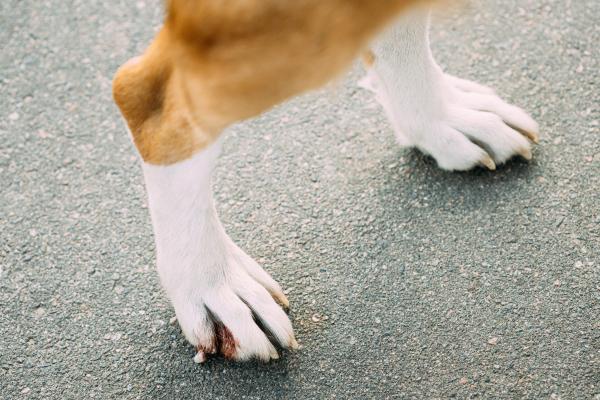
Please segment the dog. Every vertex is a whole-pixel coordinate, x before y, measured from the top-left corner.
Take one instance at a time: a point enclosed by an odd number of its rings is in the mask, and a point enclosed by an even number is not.
[[[361,53],[368,73],[361,84],[374,92],[390,120],[400,145],[416,147],[436,160],[439,167],[446,170],[467,170],[480,166],[492,169],[516,155],[530,160],[532,144],[538,142],[538,125],[526,112],[501,100],[490,88],[443,73],[431,55],[428,34],[431,0],[168,0],[165,23],[145,53],[121,65],[113,81],[113,96],[126,122],[141,160],[155,237],[157,264],[161,282],[174,308],[183,334],[196,350],[194,361],[203,363],[209,354],[217,353],[234,360],[258,359],[265,361],[279,357],[266,332],[283,348],[298,348],[290,321],[283,309],[290,305],[279,284],[228,237],[218,218],[211,193],[211,175],[221,147],[222,131],[233,123],[250,118],[295,95],[323,85],[346,69]]]

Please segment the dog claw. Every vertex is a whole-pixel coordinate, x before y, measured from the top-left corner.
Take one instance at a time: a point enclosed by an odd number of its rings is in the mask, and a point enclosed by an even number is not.
[[[521,149],[521,150],[517,152],[525,159],[527,160],[531,160],[532,158],[532,153],[530,149]]]
[[[272,295],[273,297],[283,308],[288,309],[289,309],[289,301],[285,295],[281,293],[273,293]]]
[[[539,144],[539,138],[538,134],[531,132],[529,132],[525,131],[524,133],[526,137],[536,144]]]
[[[289,344],[290,348],[294,350],[298,350],[300,346],[296,340],[297,339],[292,339]]]
[[[198,364],[201,364],[205,362],[206,360],[206,354],[202,351],[198,351],[194,357],[193,356],[193,361]]]
[[[535,144],[539,144],[539,135],[536,133],[532,132],[522,129],[515,129],[518,131],[532,142]]]
[[[481,164],[482,164],[488,169],[493,171],[496,170],[496,165],[492,158],[488,155],[481,160]]]
[[[539,144],[539,136],[537,133],[523,129],[510,125],[508,125],[512,128],[516,130],[535,144]]]

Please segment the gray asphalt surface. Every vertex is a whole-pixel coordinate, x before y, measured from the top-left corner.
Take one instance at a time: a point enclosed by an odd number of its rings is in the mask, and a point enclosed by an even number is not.
[[[358,66],[334,87],[296,99],[257,119],[233,128],[218,167],[216,186],[219,212],[230,235],[266,267],[290,294],[292,319],[303,348],[267,365],[257,363],[235,364],[218,358],[198,367],[178,327],[169,323],[173,313],[160,288],[154,268],[153,239],[138,162],[110,94],[111,76],[120,64],[145,48],[161,18],[160,1],[0,1],[0,186],[0,399],[292,399],[371,398],[600,399],[600,263],[599,8],[597,0],[490,0],[474,3],[464,13],[437,21],[432,35],[436,57],[450,73],[492,85],[506,98],[528,109],[542,125],[543,138],[530,164],[517,160],[495,172],[445,173],[420,153],[396,147],[389,125],[371,95],[355,87],[361,72]]]

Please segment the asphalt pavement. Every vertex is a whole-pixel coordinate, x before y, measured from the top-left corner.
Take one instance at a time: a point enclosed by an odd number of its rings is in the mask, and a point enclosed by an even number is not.
[[[194,352],[183,337],[155,273],[153,240],[139,163],[110,94],[112,74],[121,63],[142,51],[161,21],[161,1],[3,0],[0,5],[0,399],[344,399],[600,399],[600,55],[600,9],[597,0],[484,0],[470,3],[461,13],[435,19],[432,35],[435,56],[448,72],[493,86],[505,98],[527,109],[541,123],[542,139],[531,163],[516,160],[494,172],[449,173],[438,170],[432,160],[415,151],[396,147],[388,121],[370,94],[355,86],[362,73],[359,65],[329,88],[293,100],[256,119],[231,128],[216,175],[216,196],[223,223],[236,242],[270,271],[288,292],[292,307],[290,315],[303,348],[269,364],[237,364],[216,358],[201,366],[191,362]]]

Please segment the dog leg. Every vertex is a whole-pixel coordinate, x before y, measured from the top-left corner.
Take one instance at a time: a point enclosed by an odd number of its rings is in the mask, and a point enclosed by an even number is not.
[[[278,284],[250,257],[234,244],[224,230],[217,216],[211,193],[211,173],[220,150],[220,140],[187,160],[167,166],[154,165],[143,162],[143,168],[155,236],[158,269],[161,281],[174,307],[181,328],[186,337],[197,349],[196,362],[203,362],[207,353],[220,353],[229,358],[240,360],[255,358],[267,360],[278,357],[277,352],[253,318],[253,314],[284,348],[297,346],[289,319],[274,299],[287,306],[287,300]]]
[[[142,159],[156,243],[158,268],[162,283],[174,307],[181,327],[186,337],[197,349],[196,361],[203,361],[207,353],[219,352],[227,357],[239,360],[254,358],[265,360],[277,357],[277,352],[252,316],[283,347],[297,347],[290,321],[275,300],[287,307],[287,301],[278,284],[228,237],[218,219],[211,195],[210,178],[219,150],[219,136],[226,127],[238,121],[257,115],[288,98],[321,85],[345,69],[379,29],[395,15],[418,0],[321,1],[317,0],[292,2],[270,1],[238,1],[234,2],[170,0],[165,24],[144,54],[127,62],[117,71],[113,84],[113,95],[129,127],[133,141]]]
[[[141,157],[155,238],[158,269],[162,284],[174,307],[181,329],[186,337],[197,349],[195,360],[200,363],[205,360],[206,354],[219,353],[236,360],[277,358],[277,352],[254,318],[283,347],[297,347],[290,321],[275,300],[287,307],[287,301],[278,284],[250,257],[235,245],[225,232],[217,216],[211,193],[211,175],[220,150],[219,131],[207,129],[212,125],[193,118],[182,84],[189,81],[178,68],[171,51],[173,44],[168,32],[163,30],[143,55],[135,58],[123,65],[116,74],[113,84],[114,97],[128,124],[133,140]]]
[[[483,166],[492,169],[516,155],[531,159],[531,142],[538,143],[538,125],[528,114],[521,109],[504,101],[488,88],[473,82],[457,78],[444,73],[432,57],[428,39],[429,10],[419,9],[405,15],[373,44],[371,57],[366,57],[366,63],[370,65],[366,79],[361,80],[361,85],[373,91],[384,109],[393,126],[399,143],[405,146],[413,146],[432,156],[443,170],[467,170],[477,166]]]

